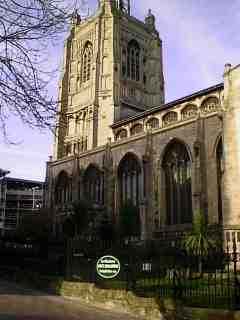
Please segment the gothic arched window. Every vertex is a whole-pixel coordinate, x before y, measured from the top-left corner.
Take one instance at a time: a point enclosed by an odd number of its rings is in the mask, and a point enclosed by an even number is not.
[[[210,97],[205,100],[204,101],[201,106],[201,110],[203,114],[205,114],[217,111],[218,110],[220,106],[219,99],[216,97]]]
[[[218,213],[219,223],[222,223],[223,216],[222,215],[222,184],[223,166],[223,149],[222,138],[221,138],[218,143],[216,151],[217,170],[217,180],[218,198]]]
[[[84,184],[85,198],[91,202],[97,204],[103,204],[104,202],[104,178],[103,174],[98,168],[93,165],[90,165],[87,169],[84,176]]]
[[[121,129],[121,130],[117,132],[115,139],[117,141],[121,140],[122,139],[127,138],[127,130],[123,129]]]
[[[193,105],[194,104],[190,104],[186,106],[185,106],[183,110],[182,109],[181,114],[182,120],[184,120],[191,119],[197,116],[198,111],[197,106]]]
[[[159,128],[159,120],[156,118],[152,118],[148,120],[146,124],[146,127],[149,128],[155,129]]]
[[[143,131],[143,127],[142,124],[137,124],[133,126],[130,130],[130,132],[131,136],[141,133]]]
[[[138,43],[134,40],[133,40],[129,42],[127,50],[127,77],[132,80],[136,81],[140,81],[140,48]]]
[[[178,118],[178,116],[176,112],[172,111],[169,112],[163,116],[163,126],[167,126],[172,124],[176,122],[177,122]]]
[[[91,76],[91,72],[92,62],[93,51],[92,44],[89,42],[87,42],[84,49],[83,53],[82,62],[82,83],[84,83],[90,80]]]
[[[130,200],[133,204],[138,206],[139,204],[140,198],[141,172],[141,168],[139,162],[136,157],[132,154],[127,154],[121,161],[119,165],[118,172],[120,202],[122,206],[125,203]]]
[[[165,183],[166,207],[166,221],[167,225],[181,224],[190,223],[192,222],[192,202],[191,179],[191,164],[189,156],[185,146],[181,143],[175,141],[168,146],[163,161],[163,167],[165,179]]]
[[[72,200],[72,199],[71,180],[69,179],[68,174],[64,171],[62,171],[59,175],[57,180],[55,192],[55,200],[56,204],[63,204],[67,202]]]

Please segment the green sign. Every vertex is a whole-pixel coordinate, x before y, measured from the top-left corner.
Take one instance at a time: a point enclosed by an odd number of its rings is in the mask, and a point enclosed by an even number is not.
[[[115,257],[113,256],[108,255],[101,257],[97,262],[96,269],[99,276],[106,279],[110,279],[115,277],[119,274],[120,270],[120,264],[119,260]]]

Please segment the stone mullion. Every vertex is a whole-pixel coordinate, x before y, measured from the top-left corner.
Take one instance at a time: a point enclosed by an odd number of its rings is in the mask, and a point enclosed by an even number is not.
[[[180,168],[179,159],[176,164],[176,172],[177,176],[176,187],[177,191],[176,189],[177,197],[177,223],[180,224],[181,224],[181,197],[180,180]]]

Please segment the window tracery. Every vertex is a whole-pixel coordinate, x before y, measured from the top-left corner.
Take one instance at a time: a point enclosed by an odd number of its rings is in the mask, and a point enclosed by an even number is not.
[[[55,202],[56,204],[60,204],[62,205],[72,200],[72,194],[71,181],[68,175],[65,171],[62,171],[59,175],[57,181],[55,192]]]
[[[125,48],[122,49],[122,76],[138,82],[139,80],[140,82],[140,48],[138,42],[134,40],[133,40],[131,41],[130,41],[127,47],[127,49]]]
[[[92,62],[93,50],[92,45],[90,42],[86,42],[88,43],[86,44],[83,52],[82,65],[82,83],[84,83],[90,80],[91,76],[91,68]]]
[[[130,131],[131,136],[141,133],[143,130],[143,125],[141,124],[137,124],[133,126]]]
[[[130,200],[134,205],[139,205],[140,197],[140,196],[141,175],[142,175],[140,164],[134,155],[132,154],[127,154],[121,161],[118,170],[119,187],[120,199],[121,206],[125,203]]]
[[[173,123],[177,122],[178,118],[177,113],[172,111],[164,115],[163,120],[163,125],[166,126],[171,125]]]
[[[87,169],[84,176],[84,182],[85,198],[91,202],[97,204],[104,204],[104,179],[103,172],[101,172],[98,168],[93,165],[90,165]]]
[[[182,113],[181,111],[182,120],[192,119],[192,118],[196,117],[198,112],[197,108],[198,107],[192,104],[190,104],[183,108]]]
[[[123,129],[121,129],[121,130],[117,132],[115,140],[118,141],[122,139],[127,138],[127,130]]]
[[[163,167],[165,179],[166,212],[166,221],[167,225],[181,224],[190,223],[192,222],[192,205],[191,170],[191,163],[186,147],[182,143],[178,142],[173,142],[168,148],[164,157],[163,162]]]
[[[203,114],[205,114],[217,111],[219,107],[219,101],[217,97],[210,97],[206,99],[203,103],[201,107],[201,110]]]
[[[152,118],[148,120],[146,126],[148,128],[156,129],[159,128],[159,120],[156,118]]]

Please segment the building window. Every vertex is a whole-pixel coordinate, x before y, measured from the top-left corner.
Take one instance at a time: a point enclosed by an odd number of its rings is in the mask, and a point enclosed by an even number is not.
[[[123,49],[122,54],[122,73],[123,77],[127,76],[130,79],[136,81],[140,81],[140,48],[138,42],[134,40],[133,40],[129,42],[127,49]]]
[[[123,129],[119,131],[118,131],[115,138],[116,141],[123,140],[121,139],[127,138],[127,130]]]
[[[177,122],[178,118],[178,116],[176,112],[171,111],[164,115],[163,120],[163,126],[167,126]]]
[[[201,106],[201,110],[203,114],[205,114],[217,111],[219,109],[220,105],[219,101],[217,97],[210,97],[206,99]]]
[[[182,120],[184,120],[191,119],[196,117],[198,112],[197,106],[193,105],[188,105],[185,107],[184,108],[181,113]]]
[[[120,199],[120,204],[121,206],[127,202],[129,201],[136,206],[140,205],[139,204],[140,198],[140,193],[141,177],[142,173],[141,168],[139,162],[136,157],[132,154],[127,154],[121,161],[118,170],[119,189]]]
[[[163,161],[163,167],[165,179],[166,208],[166,221],[167,225],[183,224],[192,222],[192,200],[191,177],[191,164],[189,156],[185,146],[179,142],[172,142],[167,148]]]
[[[90,80],[91,76],[91,72],[92,62],[93,51],[92,44],[89,42],[87,42],[84,49],[82,61],[82,83],[84,83]]]
[[[96,204],[104,204],[104,178],[103,174],[98,168],[93,165],[90,165],[87,169],[84,176],[84,184],[85,198],[89,201]]]
[[[131,136],[141,133],[143,131],[143,127],[142,124],[137,124],[133,126],[130,131]]]
[[[71,182],[69,178],[67,173],[64,171],[62,171],[59,175],[57,181],[55,192],[55,200],[56,204],[64,204],[72,199],[72,193]]]
[[[122,76],[124,77],[126,76],[127,68],[127,52],[125,48],[123,48],[122,53]]]
[[[148,120],[146,125],[147,129],[149,128],[154,129],[160,128],[159,127],[159,120],[156,118],[152,118]]]
[[[217,180],[218,198],[218,213],[219,223],[222,223],[223,221],[222,208],[222,185],[223,167],[223,148],[222,139],[220,139],[218,143],[216,152],[217,170]]]

